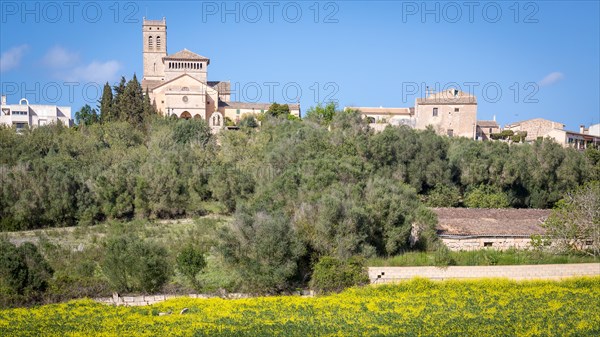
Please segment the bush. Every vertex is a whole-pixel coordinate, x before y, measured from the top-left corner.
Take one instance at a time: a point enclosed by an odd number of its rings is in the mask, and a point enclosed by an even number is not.
[[[18,294],[22,294],[27,285],[28,275],[28,270],[26,262],[23,256],[13,244],[5,240],[0,240],[0,288],[3,294],[11,293]]]
[[[344,260],[329,256],[323,256],[314,267],[313,274],[310,283],[310,288],[319,293],[324,293],[339,292],[349,287],[365,285],[369,283],[369,279],[366,267],[364,265],[364,259],[359,257],[354,257]]]
[[[261,212],[251,215],[239,212],[230,227],[222,230],[218,249],[226,264],[236,270],[242,284],[242,290],[254,293],[276,293],[292,289],[292,278],[297,273],[298,260],[304,253],[305,248],[299,240],[296,233],[291,226],[289,219],[281,214],[271,215]]]
[[[48,282],[52,277],[54,271],[40,253],[34,244],[27,242],[18,247],[8,241],[0,239],[0,307],[20,305],[30,302],[39,301],[48,287]]]
[[[425,198],[427,206],[434,207],[455,207],[459,206],[461,199],[461,194],[459,189],[455,185],[450,185],[440,184],[435,187]]]
[[[187,279],[191,283],[194,288],[198,290],[200,285],[195,277],[205,268],[207,263],[205,258],[204,253],[197,248],[190,244],[184,246],[177,256],[176,260],[178,269]]]
[[[507,208],[510,206],[510,202],[508,196],[498,188],[488,185],[481,185],[474,189],[466,195],[464,203],[466,207],[473,208]]]
[[[119,235],[108,239],[105,245],[105,256],[102,262],[102,271],[108,279],[111,286],[115,291],[128,292],[135,291],[154,292],[160,289],[166,282],[170,276],[171,272],[167,258],[167,253],[165,248],[152,243],[146,242],[135,236]]]

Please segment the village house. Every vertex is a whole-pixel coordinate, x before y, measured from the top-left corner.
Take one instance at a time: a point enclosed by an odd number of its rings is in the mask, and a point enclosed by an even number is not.
[[[549,138],[553,139],[558,143],[565,147],[572,147],[578,150],[584,150],[591,146],[600,147],[600,135],[590,134],[590,128],[594,133],[596,130],[596,126],[592,125],[588,130],[581,124],[579,132],[565,130],[565,124],[541,118],[536,118],[508,124],[504,128],[504,130],[511,130],[515,132],[523,131],[527,132],[526,142],[531,142],[541,138]]]
[[[18,132],[28,127],[35,127],[44,125],[61,123],[69,127],[73,125],[73,121],[71,118],[71,107],[66,106],[46,105],[29,104],[28,100],[24,98],[20,99],[19,104],[7,104],[6,95],[1,95],[1,103],[0,124],[14,126]]]
[[[498,123],[494,120],[478,120],[477,122],[476,135],[476,139],[486,141],[492,140],[491,134],[500,133],[500,127]]]
[[[372,128],[376,131],[382,131],[386,125],[403,125],[422,130],[432,127],[437,134],[453,137],[464,137],[476,139],[477,125],[477,100],[475,96],[456,89],[449,89],[437,93],[431,92],[424,98],[416,98],[414,107],[397,108],[373,107],[363,107],[353,106],[344,108],[347,110],[351,109],[360,111],[364,118],[368,119]]]
[[[438,217],[437,232],[438,236],[449,249],[455,251],[467,251],[485,248],[504,250],[511,248],[520,249],[526,249],[531,248],[531,236],[542,235],[546,232],[542,225],[550,214],[552,210],[536,209],[485,209],[463,208],[433,208]]]

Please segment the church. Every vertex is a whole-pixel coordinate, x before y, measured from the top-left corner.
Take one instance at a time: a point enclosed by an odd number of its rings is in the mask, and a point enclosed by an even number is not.
[[[245,113],[262,113],[269,109],[270,103],[230,102],[231,90],[230,81],[208,81],[207,76],[210,59],[206,57],[185,49],[170,55],[167,54],[167,30],[166,19],[158,20],[148,20],[144,18],[142,27],[143,43],[143,73],[142,86],[144,91],[148,90],[151,101],[155,104],[158,111],[164,115],[187,119],[194,118],[206,120],[212,128],[224,128],[226,117],[236,124]],[[288,104],[290,108],[290,113],[300,118],[300,109],[299,104]]]

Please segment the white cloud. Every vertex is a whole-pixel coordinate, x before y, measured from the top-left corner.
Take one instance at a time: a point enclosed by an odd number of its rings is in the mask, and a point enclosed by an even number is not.
[[[24,44],[12,48],[5,52],[1,54],[0,59],[0,72],[4,72],[15,68],[19,66],[21,60],[25,53],[29,49],[29,45]]]
[[[64,79],[68,81],[77,81],[94,82],[102,84],[108,81],[111,81],[117,78],[118,72],[121,68],[121,64],[117,61],[113,60],[108,60],[110,61],[102,62],[94,61],[86,65],[77,66],[63,74]]]
[[[55,46],[50,49],[42,59],[42,63],[47,66],[54,68],[65,68],[73,65],[78,62],[79,56],[77,53],[68,51],[68,50],[60,46]]]
[[[537,83],[541,87],[545,86],[549,86],[558,82],[564,79],[564,74],[560,72],[552,72],[544,77],[544,78]]]

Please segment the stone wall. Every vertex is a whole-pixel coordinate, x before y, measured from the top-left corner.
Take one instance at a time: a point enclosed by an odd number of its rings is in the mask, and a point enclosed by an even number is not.
[[[484,248],[488,248],[498,250],[506,250],[510,248],[521,249],[526,249],[531,248],[531,239],[528,237],[477,237],[473,237],[461,238],[441,237],[442,242],[452,251],[462,251],[460,250],[469,251],[478,250]]]
[[[94,300],[100,303],[121,306],[142,306],[155,304],[166,300],[183,297],[196,298],[202,298],[206,299],[211,298],[240,299],[253,297],[251,294],[239,293],[231,293],[223,294],[219,296],[215,295],[201,294],[175,295],[151,295],[129,296],[121,296],[115,293],[112,297],[95,298]],[[307,290],[303,291],[298,291],[292,294],[298,296],[314,296],[314,292]]]
[[[418,277],[426,278],[434,280],[457,279],[498,278],[506,278],[514,280],[541,279],[559,279],[576,276],[595,276],[600,275],[600,263],[584,263],[580,264],[527,265],[501,266],[452,266],[444,268],[430,266],[428,267],[369,267],[369,277],[372,284],[391,283]]]

